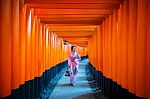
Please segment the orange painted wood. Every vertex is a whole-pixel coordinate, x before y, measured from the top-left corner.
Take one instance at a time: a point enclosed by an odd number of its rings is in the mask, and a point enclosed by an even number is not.
[[[38,69],[39,63],[38,61],[39,57],[39,52],[38,54],[39,50],[39,45],[38,44],[39,38],[40,26],[40,22],[38,18],[37,17],[36,15],[35,17],[35,77],[39,77],[38,76],[39,67]]]
[[[129,7],[128,0],[125,0],[123,6],[122,14],[123,12],[122,21],[122,25],[123,23],[122,28],[122,42],[121,40],[122,44],[122,52],[121,50],[122,56],[122,61],[121,59],[122,63],[122,69],[121,67],[122,71],[121,69],[122,75],[122,87],[126,89],[128,88],[128,81],[127,76],[128,78],[128,74],[127,71],[128,73],[127,67],[128,69],[127,56],[128,42],[128,36],[129,30],[128,32],[129,28],[128,25],[129,27]]]
[[[26,17],[27,19],[27,27],[26,40],[26,57],[25,61],[26,59],[25,73],[25,80],[27,81],[31,79],[31,31],[32,33],[31,28],[31,23],[32,19],[31,15],[31,11],[29,7],[27,7]]]
[[[39,13],[38,18],[50,18],[57,19],[64,18],[62,19],[73,18],[92,18],[90,19],[95,18],[93,19],[100,18],[101,19],[106,17],[108,15],[104,14],[99,14],[101,15],[97,14],[72,14],[58,15],[45,14],[43,15],[44,14],[40,14]],[[65,24],[61,24],[60,26],[59,24],[60,27],[65,26]],[[68,26],[66,23],[66,28],[67,27],[70,27],[70,25]],[[80,25],[81,27],[85,25]],[[52,24],[49,25],[52,26],[53,26]],[[55,26],[59,26],[58,25],[54,25]],[[73,26],[75,26],[74,24]],[[93,24],[93,26],[94,26],[94,25]]]
[[[36,68],[35,63],[35,51],[36,53],[35,48],[35,31],[36,33],[35,27],[36,23],[36,19],[33,13],[33,11],[32,9],[31,19],[32,17],[31,21],[32,19],[31,26],[32,24],[31,29],[31,72],[32,70],[31,75],[31,79],[34,79],[35,73],[35,66]]]
[[[45,37],[46,41],[46,54],[45,52],[46,56],[46,71],[48,68],[48,60],[49,52],[48,54],[49,47],[48,49],[49,45],[49,41],[48,43],[49,37],[49,30],[50,29],[46,28],[46,39]]]
[[[104,34],[105,32],[104,36],[105,40],[104,38],[105,42],[104,45],[105,43],[105,51],[106,49],[105,54],[105,76],[108,77],[108,72],[109,74],[108,69],[109,69],[108,66],[109,68],[108,61],[108,32],[109,28],[108,27],[109,23],[107,22],[109,22],[108,17],[106,17],[105,24],[105,30]]]
[[[121,85],[122,83],[122,73],[121,69],[122,65],[122,60],[121,62],[122,58],[122,41],[121,43],[122,37],[122,28],[123,24],[122,26],[122,21],[123,11],[122,13],[123,9],[123,5],[121,3],[120,8],[118,12],[118,26],[117,39],[118,44],[117,47],[117,54],[118,58],[117,56],[118,61],[117,62],[117,71],[118,75],[117,76],[117,83]]]
[[[147,68],[146,66],[147,70],[147,79],[146,77],[147,82],[146,85],[147,83],[146,89],[147,87],[147,95],[148,99],[150,99],[150,83],[149,85],[150,79],[150,60],[149,62],[150,56],[150,19],[148,19],[147,24],[147,30],[148,28],[147,35],[147,39],[146,37],[147,41],[147,61],[146,59],[147,63]],[[147,18],[150,17],[150,1],[148,0],[146,2],[147,6],[146,4],[148,10],[147,13]]]
[[[51,54],[50,52],[51,50],[51,37],[50,32],[49,30],[48,41],[48,67],[51,68],[51,56],[50,58]]]
[[[53,57],[52,55],[53,59],[53,66],[55,66],[56,62],[56,57],[57,59],[56,54],[56,37],[54,33],[53,34]]]
[[[103,30],[103,24],[101,24],[100,27],[100,36],[99,34],[100,38],[100,71],[104,72],[103,71],[103,32],[102,34]]]
[[[38,52],[39,54],[38,61],[39,59],[38,64],[39,64],[38,67],[38,76],[40,77],[42,75],[44,62],[43,61],[43,46],[42,41],[43,41],[42,28],[43,27],[41,23],[39,23],[39,31],[38,35],[39,33],[38,43],[39,51]]]
[[[101,20],[99,21],[95,20],[83,21],[78,20],[76,21],[59,21],[61,22],[57,21],[42,21],[42,23],[49,24],[68,24],[73,25],[71,24],[80,25],[99,25],[100,22],[101,24]]]
[[[145,18],[147,13],[146,10],[146,2],[141,0],[138,0],[138,8],[137,23],[137,31],[136,42],[137,40],[136,45],[136,60],[135,58],[136,64],[135,62],[136,68],[136,93],[138,96],[145,97],[146,95],[146,82],[145,75],[146,67],[145,69],[146,63],[145,59],[146,61],[146,32],[147,34],[145,27],[147,26],[146,22],[147,20]]]
[[[117,69],[117,38],[116,40],[117,34],[117,23],[118,15],[116,10],[114,10],[112,18],[113,18],[112,21],[112,77],[113,81],[115,81],[116,83],[117,79],[117,71],[116,73]]]
[[[46,28],[45,24],[42,24],[42,48],[43,60],[42,58],[43,62],[43,67],[42,65],[43,69],[43,73],[45,70],[45,62],[46,64],[45,57],[46,57],[45,50],[45,40],[46,42],[45,36]]]
[[[67,3],[62,3],[60,4],[61,3],[47,4],[48,3],[42,4],[27,4],[29,5],[33,8],[40,8],[55,9],[55,8],[59,9],[57,8],[62,9],[71,9],[69,8],[76,9],[118,9],[119,7],[119,3],[115,3],[117,2],[113,3],[101,3],[97,4],[99,3],[95,4],[97,3],[94,4],[86,3],[86,7],[85,4],[80,3],[76,4],[75,3],[71,3],[65,4]]]
[[[60,0],[62,1],[56,0],[49,0],[51,1],[47,0],[42,1],[40,0],[26,0],[26,3],[33,4],[40,4],[45,3],[43,4],[48,3],[46,4],[53,3],[51,4],[56,3],[76,3],[74,4],[78,3],[82,3],[80,4],[85,3],[122,3],[122,0],[106,0],[108,1],[104,0],[78,0],[74,1],[70,0]]]
[[[51,54],[51,56],[52,66],[54,66],[54,36],[52,32],[51,31],[52,35],[51,33],[52,36],[51,41],[52,39],[51,43],[52,45],[51,46],[51,51],[52,49]]]
[[[149,60],[150,54],[149,49],[150,51],[150,31],[149,29],[150,25],[149,18],[150,4],[149,0],[123,0],[106,0],[78,0],[74,1],[66,0],[59,1],[55,0],[26,0],[26,5],[23,0],[18,1],[16,0],[1,0],[0,3],[0,71],[0,98],[11,94],[11,90],[17,88],[26,81],[32,80],[35,77],[40,77],[44,71],[67,59],[70,52],[71,45],[77,45],[77,50],[82,57],[88,54],[90,63],[98,70],[103,72],[104,76],[111,79],[116,82],[124,88],[137,95],[137,96],[150,98],[150,72],[150,65]],[[68,41],[71,44],[63,45],[63,39]]]
[[[100,55],[101,57],[100,52],[100,48],[101,50],[100,45],[100,27],[98,25],[96,30],[97,36],[97,69],[99,72],[100,68],[100,61],[101,63],[100,59]]]
[[[107,39],[108,43],[107,46],[108,44],[108,53],[107,51],[108,55],[108,77],[111,78],[112,78],[112,15],[109,15],[108,20],[108,32],[107,37],[108,35],[108,41]]]
[[[147,11],[149,11],[149,2],[148,0],[146,1],[138,0],[138,2],[133,0],[131,1],[126,0],[122,5],[121,3],[119,10],[117,11],[113,11],[113,14],[106,17],[100,25],[101,29],[98,31],[102,31],[102,36],[101,34],[102,40],[102,52],[103,74],[108,78],[110,78],[115,81],[124,88],[135,94],[140,97],[149,97],[149,73],[149,50],[149,22],[148,15],[149,15]],[[89,60],[96,68],[100,68],[96,64],[97,61],[100,61],[100,57],[96,55],[95,54],[99,48],[99,46],[94,48],[93,45],[96,45],[94,40],[96,40],[98,46],[99,40],[100,39],[98,34],[94,33],[93,33],[89,41],[88,50],[89,48]],[[96,60],[93,58],[97,58]],[[99,51],[98,54],[99,56]]]
[[[95,14],[99,14],[97,15],[101,14],[99,15],[103,14],[101,15],[107,14],[111,14],[112,12],[112,10],[107,10],[109,9],[105,10],[107,9],[93,9],[95,10],[91,9],[86,9],[88,10],[84,9],[86,10],[82,9],[35,9],[34,13],[38,15],[40,14],[44,15],[45,14],[54,15],[58,15],[62,14],[60,15],[73,14],[78,14],[76,15],[81,14],[90,14],[88,15],[92,14],[90,15]]]
[[[19,76],[20,80],[19,79],[20,83],[20,84],[24,84],[25,80],[25,72],[26,60],[25,62],[26,56],[26,35],[27,31],[26,18],[26,6],[25,6],[23,1],[21,1],[19,5],[20,6],[19,10],[20,14],[19,19],[19,40],[20,44],[19,42],[20,52],[19,51],[20,55],[20,63],[19,61],[20,69],[19,71],[21,72],[18,74],[20,74],[20,78]]]
[[[79,21],[77,20],[84,21],[90,21],[95,20],[96,21],[100,21],[104,19],[104,17],[95,17],[97,18],[93,17],[95,18],[91,17],[86,17],[88,18],[82,17],[67,17],[63,18],[59,17],[53,17],[47,18],[49,17],[44,17],[39,19],[41,19],[41,21],[61,21],[59,22],[64,21]]]
[[[11,32],[12,34],[11,27],[11,6],[12,8],[11,3],[12,3],[11,0],[1,0],[0,3],[0,13],[1,11],[0,18],[0,98],[3,97],[4,97],[11,94],[11,39],[12,35]]]
[[[11,16],[12,20],[11,18],[12,21],[11,22],[12,28],[11,32],[12,30],[11,43],[11,80],[12,78],[11,83],[11,89],[15,89],[19,88],[19,79],[20,81],[19,77],[20,73],[19,71],[20,67],[19,64],[20,60],[19,56],[20,58],[19,51],[20,50],[19,43],[19,1],[17,0],[13,0],[12,3],[12,18]]]
[[[129,0],[129,22],[130,22],[129,26],[128,41],[128,53],[127,58],[128,56],[127,64],[128,62],[128,88],[130,92],[135,93],[136,91],[135,85],[136,83],[135,76],[136,78],[135,73],[135,67],[136,69],[135,62],[136,62],[135,59],[136,55],[135,57],[136,52],[135,54],[136,50],[136,43],[137,27],[137,1],[135,0]]]
[[[105,24],[107,24],[103,21],[102,25],[103,29],[103,33],[102,31],[103,35],[102,34],[103,42],[103,72],[105,75],[105,71],[106,61],[105,54],[106,56],[105,51],[106,53],[105,46],[105,35],[104,37],[105,33],[104,35],[105,31]]]
[[[52,68],[52,34],[50,30],[50,65]]]
[[[147,79],[146,83],[147,82],[146,84],[147,86],[146,85],[147,90],[145,91],[147,91],[147,95],[148,99],[150,99],[150,83],[149,85],[150,79],[150,60],[149,62],[150,56],[150,19],[148,19],[147,24],[147,28],[148,30],[147,35],[147,39],[146,37],[147,41],[147,61],[146,59],[147,65],[146,64],[147,68],[146,66],[147,70],[146,68],[147,72],[147,76],[146,81]],[[150,1],[148,0],[147,1],[148,13],[147,17],[150,17],[150,5],[149,7]]]

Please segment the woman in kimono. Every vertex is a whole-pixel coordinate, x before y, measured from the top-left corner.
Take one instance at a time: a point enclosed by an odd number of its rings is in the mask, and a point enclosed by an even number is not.
[[[76,51],[76,46],[71,46],[71,51],[72,51],[69,56],[68,61],[68,66],[70,73],[70,81],[71,85],[75,85],[77,73],[78,73],[78,68],[79,60],[81,59],[80,56]]]

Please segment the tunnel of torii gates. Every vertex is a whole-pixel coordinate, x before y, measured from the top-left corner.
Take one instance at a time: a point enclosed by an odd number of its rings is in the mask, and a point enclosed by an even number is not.
[[[40,79],[46,71],[51,76],[48,71],[56,67],[60,69],[64,67],[59,68],[58,65],[67,61],[70,50],[71,45],[77,45],[77,50],[80,54],[83,57],[88,55],[89,61],[92,66],[99,72],[102,73],[105,78],[110,79],[118,85],[139,97],[144,97],[150,99],[150,0],[0,0],[0,98],[4,97],[8,97],[12,95],[12,91],[19,89],[19,95],[23,94],[31,94],[35,89],[31,88],[32,84],[27,82],[34,80],[34,84],[36,83],[36,79]],[[42,89],[41,84],[45,82],[38,84],[35,88]],[[63,44],[65,39],[69,44]],[[25,89],[21,89],[23,85],[25,85]],[[53,78],[57,72],[54,72]],[[46,77],[43,79],[47,79]]]

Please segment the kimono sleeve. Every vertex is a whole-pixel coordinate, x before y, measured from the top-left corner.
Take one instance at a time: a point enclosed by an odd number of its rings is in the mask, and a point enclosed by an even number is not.
[[[76,57],[75,61],[80,61],[81,59],[80,55],[79,54],[78,52],[77,55],[77,59]]]
[[[71,66],[71,55],[69,55],[68,60],[68,66]]]

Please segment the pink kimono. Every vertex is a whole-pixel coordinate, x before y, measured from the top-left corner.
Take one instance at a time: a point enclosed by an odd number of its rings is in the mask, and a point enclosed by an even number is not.
[[[70,83],[74,85],[76,80],[76,76],[78,72],[78,68],[79,60],[81,59],[79,54],[76,52],[73,53],[73,51],[69,56],[68,60],[68,64],[70,73]]]

